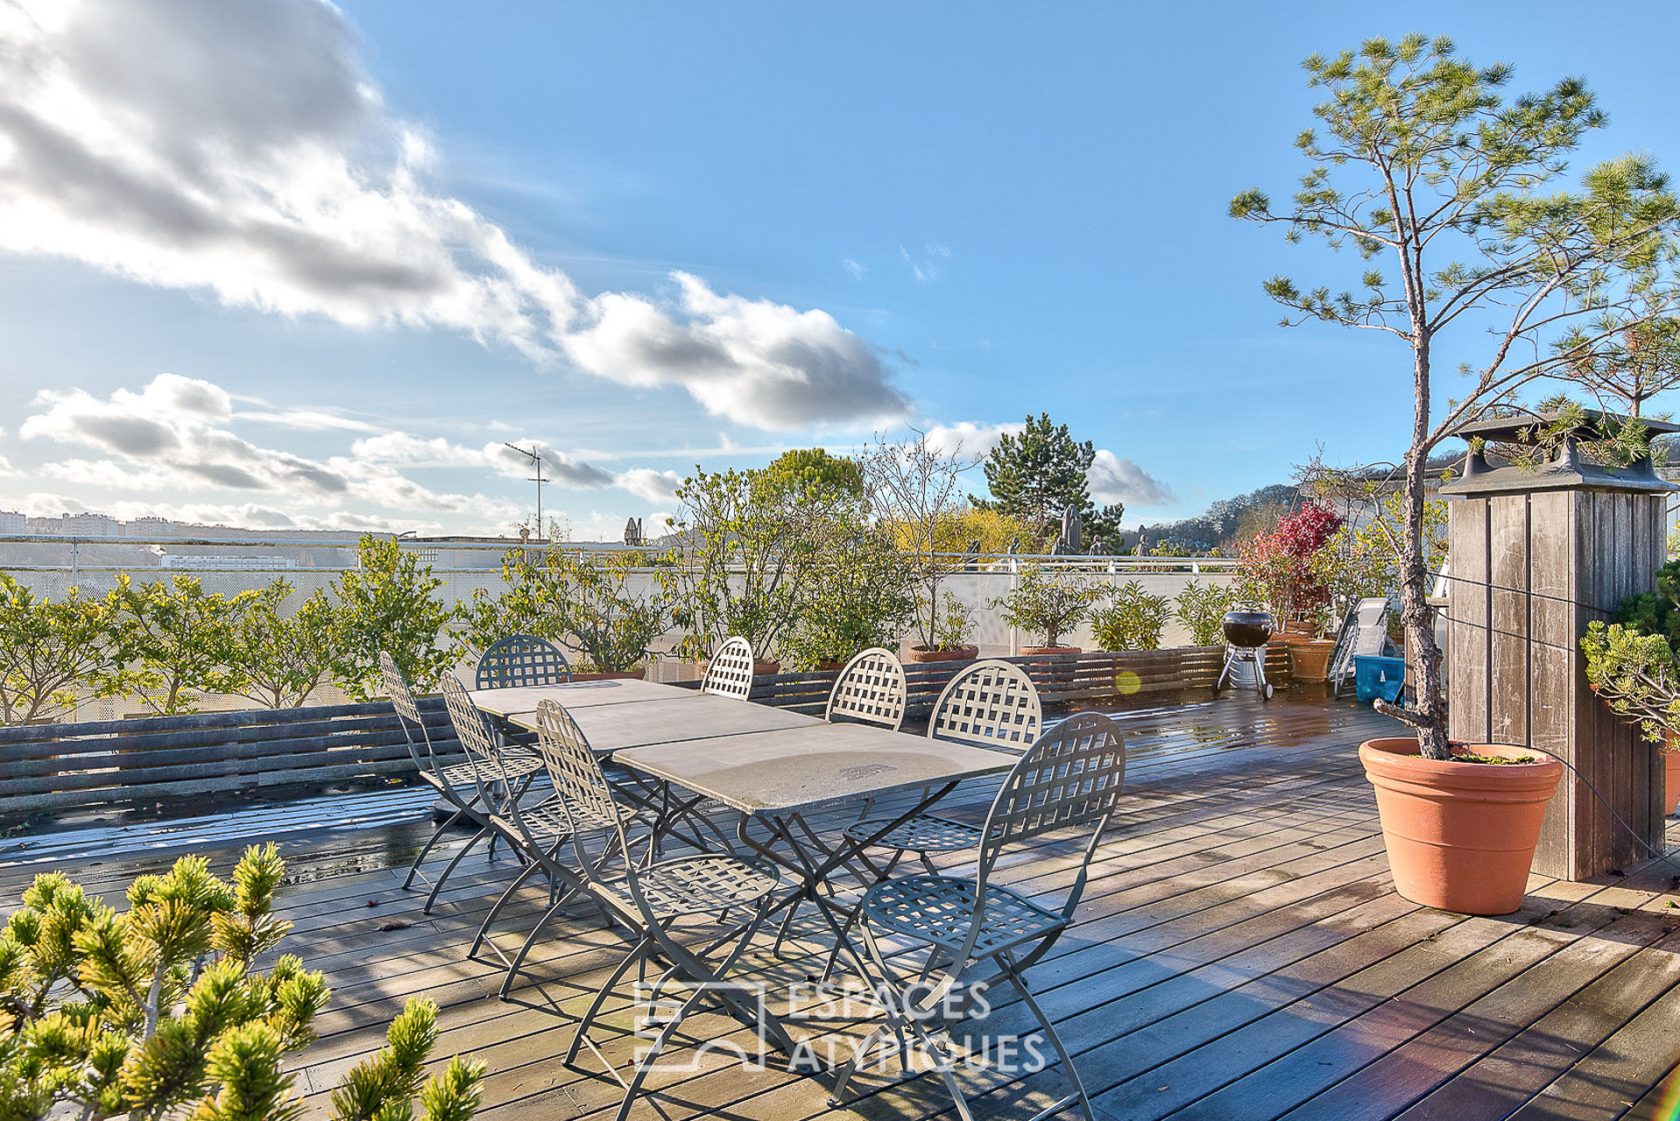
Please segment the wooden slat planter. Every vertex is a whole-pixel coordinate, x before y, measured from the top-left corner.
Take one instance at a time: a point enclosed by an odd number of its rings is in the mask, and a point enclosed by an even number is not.
[[[0,728],[0,820],[17,815],[104,805],[118,802],[411,775],[415,769],[391,705],[381,701],[366,704],[242,711]],[[453,756],[459,750],[440,697],[421,698],[420,708],[435,747]]]
[[[0,728],[0,818],[136,801],[412,775],[414,768],[391,705],[383,701],[366,704],[226,712]],[[1151,651],[1006,658],[1026,669],[1050,707],[1121,696],[1211,690],[1224,660],[1222,647],[1190,647]],[[822,716],[836,672],[809,672],[758,676],[753,683],[752,701]],[[967,662],[906,665],[909,693],[908,716],[925,718],[945,685]],[[458,749],[440,697],[425,697],[419,703],[434,745],[452,754]],[[1269,650],[1267,674],[1277,681],[1287,676],[1287,652],[1280,647]]]

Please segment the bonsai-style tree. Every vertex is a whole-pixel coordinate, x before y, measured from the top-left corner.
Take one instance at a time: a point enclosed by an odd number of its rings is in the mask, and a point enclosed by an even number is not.
[[[127,573],[122,573],[112,594],[115,607],[116,668],[99,686],[104,693],[134,692],[145,706],[162,715],[192,712],[202,693],[238,693],[244,684],[244,675],[238,668],[241,619],[259,594],[253,589],[230,596],[205,592],[198,577],[185,576],[133,586]]]
[[[1124,506],[1116,503],[1098,509],[1090,499],[1088,473],[1096,454],[1093,442],[1074,440],[1067,424],[1055,424],[1046,412],[1035,417],[1028,415],[1021,433],[1004,433],[982,465],[991,499],[971,497],[970,501],[977,509],[994,510],[1011,516],[1023,523],[1043,548],[1055,542],[1064,510],[1071,506],[1080,513],[1087,539],[1116,552]]]
[[[284,612],[284,603],[293,596],[293,586],[282,578],[257,591],[236,623],[237,639],[233,647],[232,666],[239,678],[233,692],[271,708],[299,707],[329,678],[339,651],[338,617],[325,592],[319,589],[298,603],[295,612]]]
[[[1414,728],[1424,758],[1450,759],[1424,536],[1429,454],[1454,430],[1539,377],[1571,378],[1582,362],[1640,323],[1667,313],[1673,302],[1669,277],[1677,208],[1666,178],[1644,157],[1629,156],[1593,167],[1573,191],[1558,184],[1584,134],[1605,122],[1590,91],[1576,78],[1509,101],[1501,93],[1513,73],[1508,65],[1479,68],[1457,57],[1449,39],[1410,35],[1396,42],[1373,38],[1356,51],[1305,60],[1309,84],[1329,95],[1314,111],[1320,127],[1302,132],[1295,143],[1310,164],[1288,206],[1279,209],[1257,188],[1237,195],[1229,210],[1235,218],[1283,226],[1291,242],[1314,238],[1332,249],[1353,249],[1364,263],[1355,284],[1303,287],[1280,275],[1265,282],[1266,293],[1288,310],[1285,326],[1315,320],[1394,336],[1409,350],[1412,397],[1409,444],[1397,471],[1402,515],[1399,569],[1403,624],[1417,673],[1408,705],[1383,709]],[[1443,342],[1457,355],[1473,355],[1452,387],[1440,386],[1434,358]]]
[[[1098,612],[1093,622],[1093,634],[1103,650],[1158,650],[1171,604],[1169,598],[1145,591],[1140,581],[1132,580],[1114,590],[1110,605]]]
[[[1002,617],[1010,626],[1042,638],[1042,645],[1053,647],[1061,645],[1063,637],[1088,618],[1096,606],[1108,597],[1107,589],[1092,581],[1072,574],[1046,571],[1039,565],[1029,564],[1022,567],[1017,584],[1008,593],[991,601],[993,609],[1001,608]]]
[[[109,678],[114,668],[114,607],[112,597],[85,598],[73,587],[59,601],[35,596],[30,589],[6,574],[0,574],[0,722],[9,725],[51,719],[68,711],[75,704],[79,691],[101,678]]]
[[[1235,593],[1228,587],[1216,584],[1204,584],[1192,581],[1183,588],[1176,599],[1176,616],[1190,633],[1192,645],[1207,646],[1222,643],[1223,616],[1233,609],[1237,601]]]
[[[202,857],[181,857],[166,874],[140,876],[128,887],[126,911],[107,907],[59,872],[38,875],[0,931],[0,1116],[12,1121],[43,1121],[50,1116],[98,1121],[121,1114],[148,1121],[189,1115],[195,1121],[294,1121],[301,1111],[287,1057],[312,1041],[311,1022],[330,997],[322,977],[291,954],[279,956],[263,974],[255,963],[276,948],[292,925],[272,913],[273,894],[284,878],[284,864],[272,845],[248,848],[228,883],[213,875]],[[483,1066],[456,1059],[426,1085],[422,1068],[437,1038],[435,1004],[413,999],[389,1027],[387,1048],[356,1065],[330,1097],[335,1121],[409,1121],[417,1095],[426,1121],[467,1121],[477,1109]]]
[[[1588,683],[1613,711],[1637,723],[1645,739],[1667,750],[1680,750],[1675,738],[1680,737],[1680,561],[1671,561],[1659,571],[1656,592],[1630,598],[1620,605],[1613,622],[1591,621],[1581,643]]]
[[[396,539],[366,534],[358,542],[356,569],[343,572],[331,588],[341,635],[332,676],[356,700],[368,700],[382,693],[378,669],[378,653],[388,651],[408,681],[419,690],[430,690],[441,674],[456,658],[442,631],[456,615],[434,595],[443,582],[412,552],[403,550]]]
[[[535,635],[563,645],[582,655],[577,668],[619,673],[637,668],[649,658],[651,646],[666,629],[672,615],[663,585],[667,569],[658,569],[643,592],[632,589],[632,577],[647,561],[641,553],[612,552],[590,553],[551,546],[541,551],[523,548],[510,549],[503,558],[502,575],[509,587],[493,598],[483,589],[476,589],[471,604],[464,607],[461,639],[464,652],[475,656],[497,640],[515,633]]]

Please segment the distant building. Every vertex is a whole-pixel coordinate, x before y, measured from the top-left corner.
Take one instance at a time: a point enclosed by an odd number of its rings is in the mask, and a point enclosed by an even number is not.
[[[293,570],[299,567],[298,560],[294,557],[275,555],[271,550],[264,550],[263,554],[255,556],[230,554],[165,554],[160,558],[161,568],[173,570],[229,570],[252,571]]]
[[[13,511],[0,511],[0,534],[19,534],[29,532],[29,518],[24,514]]]
[[[57,518],[28,518],[28,532],[70,536],[117,536],[120,532],[120,522],[106,515],[93,513],[65,514]]]

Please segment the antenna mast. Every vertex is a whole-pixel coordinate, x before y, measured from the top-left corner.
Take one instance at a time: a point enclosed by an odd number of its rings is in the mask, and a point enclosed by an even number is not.
[[[543,458],[534,444],[531,449],[522,448],[509,442],[503,442],[505,446],[529,459],[535,469],[535,475],[529,478],[536,484],[536,533],[539,539],[545,539],[542,517],[542,488],[546,481],[543,477]]]

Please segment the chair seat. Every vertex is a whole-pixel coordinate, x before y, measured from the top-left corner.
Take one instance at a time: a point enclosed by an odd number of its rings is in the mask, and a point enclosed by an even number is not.
[[[945,876],[915,875],[889,879],[869,887],[862,902],[864,920],[872,926],[952,950],[961,950],[973,924],[976,886],[973,880]],[[982,929],[971,952],[973,957],[981,957],[1045,937],[1066,925],[1067,918],[1043,907],[1010,888],[988,882]]]
[[[533,805],[520,805],[520,818],[534,835],[558,839],[571,836],[574,828],[574,822],[565,805],[551,795],[548,799]],[[586,817],[586,827],[593,830],[606,829],[618,825],[627,825],[636,818],[637,812],[633,807],[617,804],[617,821],[611,821],[600,815],[585,810],[580,806],[574,806],[573,811]],[[514,825],[511,813],[498,815],[511,829]]]
[[[755,904],[780,886],[781,877],[775,870],[723,855],[702,854],[661,861],[637,873],[638,884],[645,899],[658,917],[669,918]],[[620,875],[602,884],[628,908],[636,907],[625,878]]]
[[[527,751],[510,749],[505,754],[501,770],[509,778],[523,778],[542,770],[543,764],[539,758]],[[469,762],[442,767],[443,781],[449,786],[457,788],[469,788],[474,786],[477,780],[474,765]]]
[[[983,836],[982,829],[931,814],[918,814],[905,821],[873,843],[877,845],[914,852],[940,852],[965,850],[978,846]],[[895,819],[888,817],[877,817],[858,820],[844,830],[844,836],[854,841],[863,841],[891,823]]]

